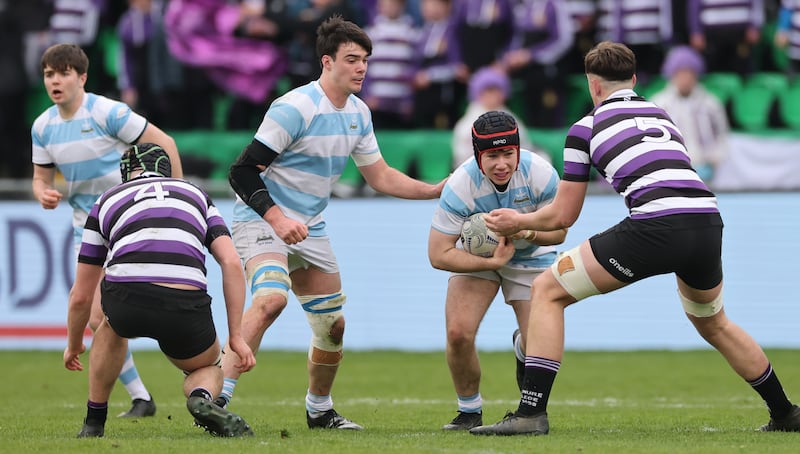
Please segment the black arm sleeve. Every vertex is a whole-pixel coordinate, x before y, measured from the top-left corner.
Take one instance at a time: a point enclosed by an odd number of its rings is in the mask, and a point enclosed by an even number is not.
[[[231,166],[229,172],[229,182],[232,188],[239,197],[258,214],[263,217],[266,212],[274,203],[265,186],[260,176],[261,170],[256,166],[260,165],[269,166],[279,154],[260,142],[254,139],[242,152],[235,162]]]

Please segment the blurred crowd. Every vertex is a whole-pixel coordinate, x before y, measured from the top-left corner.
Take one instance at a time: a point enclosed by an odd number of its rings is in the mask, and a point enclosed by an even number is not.
[[[1,155],[0,177],[21,178],[30,175],[30,119],[50,104],[42,90],[40,55],[52,43],[73,42],[82,46],[91,60],[86,90],[122,100],[165,130],[210,129],[218,122],[220,107],[224,105],[223,129],[256,129],[269,102],[287,90],[319,77],[319,67],[314,46],[316,26],[336,12],[366,28],[374,43],[367,80],[360,95],[372,109],[376,129],[452,129],[480,91],[470,87],[471,80],[500,88],[502,105],[513,98],[519,122],[535,128],[562,128],[572,120],[565,115],[569,75],[583,73],[582,55],[597,42],[607,39],[626,43],[637,54],[639,85],[662,75],[663,61],[672,47],[687,46],[700,53],[706,72],[733,72],[745,75],[760,71],[794,71],[794,62],[800,61],[800,12],[799,2],[795,0],[201,0],[0,0],[0,129],[7,148]],[[784,65],[775,55],[788,55]]]

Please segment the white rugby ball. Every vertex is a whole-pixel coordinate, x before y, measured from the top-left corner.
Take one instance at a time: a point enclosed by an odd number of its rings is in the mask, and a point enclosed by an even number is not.
[[[477,213],[470,216],[465,222],[462,227],[460,239],[464,250],[472,254],[484,257],[491,257],[499,243],[499,235],[487,228],[483,218],[484,213]]]

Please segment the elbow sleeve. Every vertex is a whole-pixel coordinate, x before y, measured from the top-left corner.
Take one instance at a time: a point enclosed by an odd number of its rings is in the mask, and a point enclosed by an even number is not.
[[[274,203],[260,175],[259,165],[269,166],[278,154],[254,139],[243,151],[237,159],[231,166],[229,172],[229,182],[233,190],[242,200],[262,217]]]

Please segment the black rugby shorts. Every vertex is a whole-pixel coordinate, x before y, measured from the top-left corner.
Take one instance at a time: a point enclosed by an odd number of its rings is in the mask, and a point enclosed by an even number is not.
[[[119,336],[126,338],[148,337],[157,340],[160,348],[167,356],[177,359],[188,359],[203,352],[213,345],[217,338],[211,311],[211,298],[204,290],[182,290],[146,283],[123,283],[109,282],[104,279],[101,284],[102,307],[110,325]]]
[[[620,281],[631,283],[656,275],[674,273],[692,287],[701,290],[711,289],[721,283],[723,274],[721,260],[723,222],[719,214],[678,214],[649,219],[635,219],[627,218],[611,228],[590,238],[590,244],[595,257],[606,270]]]

